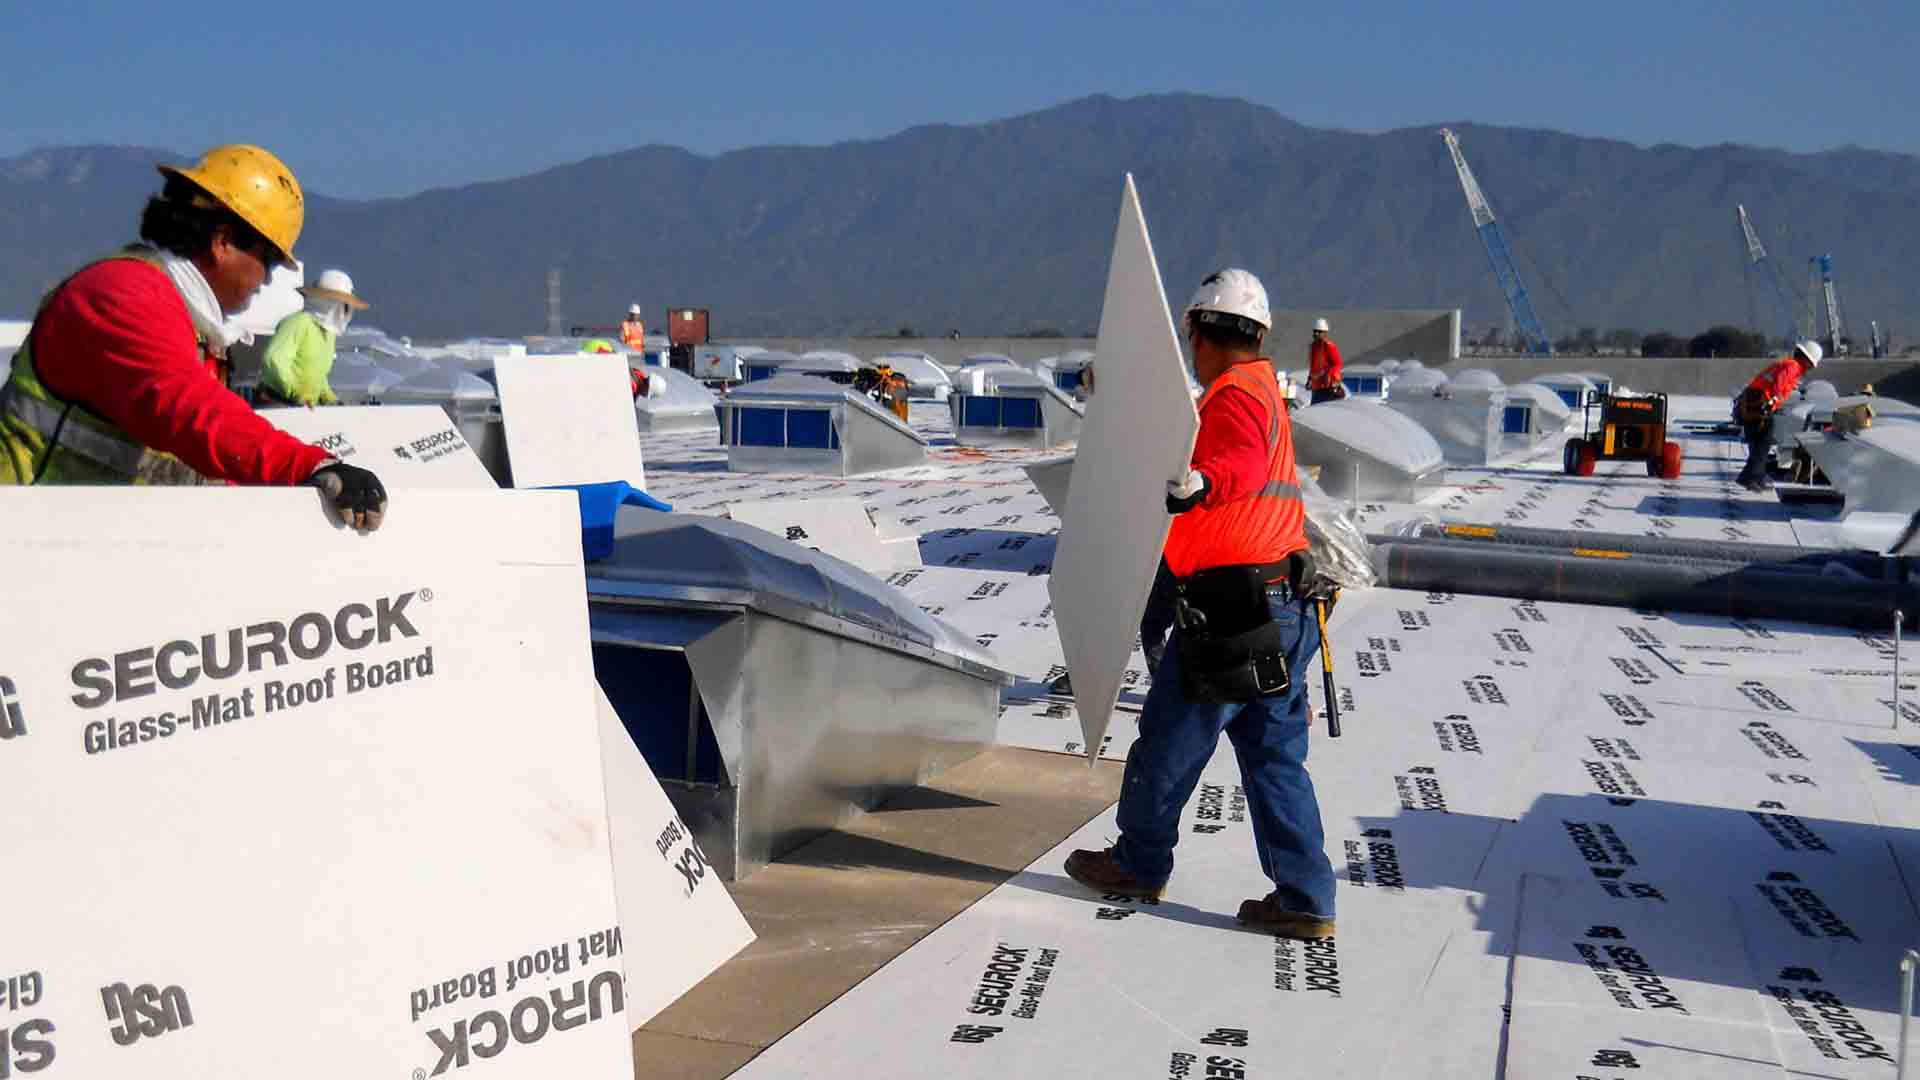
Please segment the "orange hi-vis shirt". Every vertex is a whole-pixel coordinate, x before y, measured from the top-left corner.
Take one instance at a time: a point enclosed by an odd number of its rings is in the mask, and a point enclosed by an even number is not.
[[[1340,351],[1332,339],[1328,338],[1313,342],[1309,347],[1309,369],[1308,390],[1329,390],[1342,381],[1343,361]]]
[[[1176,577],[1186,578],[1201,570],[1224,566],[1274,563],[1307,548],[1304,508],[1297,479],[1290,421],[1271,364],[1262,359],[1232,365],[1209,385],[1199,401],[1201,430],[1191,467],[1208,476],[1210,487],[1205,503],[1175,517],[1164,551],[1168,567]],[[1235,492],[1217,476],[1227,458],[1252,451],[1264,456],[1265,470],[1260,487]],[[1258,420],[1251,432],[1234,418],[1251,412]]]

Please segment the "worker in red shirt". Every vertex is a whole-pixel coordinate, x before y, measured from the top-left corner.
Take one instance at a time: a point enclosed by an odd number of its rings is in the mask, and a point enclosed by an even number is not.
[[[1337,345],[1330,337],[1330,327],[1326,318],[1316,318],[1313,325],[1312,342],[1309,348],[1309,365],[1308,388],[1311,393],[1310,405],[1327,400],[1336,400],[1348,396],[1342,380],[1343,360]]]
[[[1157,666],[1126,765],[1117,816],[1120,839],[1105,851],[1077,850],[1064,863],[1068,876],[1097,892],[1148,898],[1160,897],[1172,873],[1180,816],[1224,731],[1238,755],[1260,866],[1275,886],[1269,895],[1242,903],[1238,921],[1251,928],[1292,938],[1319,939],[1334,934],[1335,883],[1313,784],[1305,766],[1308,747],[1307,664],[1321,645],[1316,621],[1304,609],[1312,577],[1289,417],[1270,363],[1258,351],[1271,322],[1265,287],[1246,270],[1226,269],[1206,277],[1186,310],[1185,323],[1196,374],[1206,389],[1199,400],[1200,428],[1188,469],[1169,483],[1165,506],[1176,516],[1164,550],[1177,626]]]
[[[1823,348],[1816,341],[1804,340],[1797,343],[1792,353],[1774,362],[1751,380],[1735,401],[1734,416],[1748,445],[1748,459],[1736,481],[1751,491],[1765,491],[1772,485],[1765,466],[1771,451],[1772,416],[1793,391],[1805,373],[1817,366],[1823,357]]]
[[[310,484],[319,488],[345,523],[362,530],[380,526],[387,495],[374,473],[332,459],[325,450],[283,433],[263,419],[226,386],[225,352],[235,338],[226,319],[244,308],[277,265],[293,266],[292,249],[304,222],[304,194],[280,159],[257,146],[231,145],[214,148],[191,167],[159,166],[166,183],[142,210],[138,243],[79,269],[44,298],[0,392],[0,484],[195,484],[209,481],[259,485]]]

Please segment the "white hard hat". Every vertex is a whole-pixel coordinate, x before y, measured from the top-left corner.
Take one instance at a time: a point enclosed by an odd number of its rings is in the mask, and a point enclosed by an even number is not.
[[[1225,325],[1237,320],[1207,319],[1203,313],[1231,316],[1255,324],[1261,332],[1271,328],[1271,318],[1266,290],[1257,277],[1245,269],[1227,268],[1210,273],[1195,291],[1185,311],[1188,317],[1201,316],[1201,321]]]
[[[1324,318],[1316,318],[1311,329],[1318,332],[1330,332],[1330,327],[1328,321]]]
[[[1795,344],[1795,351],[1805,357],[1812,367],[1817,367],[1823,358],[1824,352],[1822,347],[1817,341],[1809,340],[1802,340]]]
[[[642,310],[640,305],[636,303],[629,305],[627,313],[636,316],[642,314]]]
[[[338,269],[329,269],[322,272],[313,285],[301,287],[297,291],[303,296],[318,297],[340,301],[355,309],[364,309],[370,305],[353,294],[353,282],[347,273]]]

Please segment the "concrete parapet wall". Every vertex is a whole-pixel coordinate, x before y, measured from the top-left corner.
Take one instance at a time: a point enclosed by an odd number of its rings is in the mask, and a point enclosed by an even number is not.
[[[1538,375],[1559,372],[1598,371],[1612,375],[1616,382],[1636,391],[1662,391],[1672,394],[1731,396],[1777,357],[1700,359],[1565,355],[1553,357],[1506,357],[1466,356],[1440,370],[1449,372],[1469,367],[1490,369],[1509,385],[1527,381]],[[1916,383],[1911,377],[1889,383],[1889,378],[1916,368],[1912,361],[1835,359],[1824,362],[1809,378],[1830,380],[1841,394],[1855,393],[1863,383],[1874,383],[1878,392],[1897,394],[1901,383]]]
[[[1469,367],[1491,369],[1506,383],[1515,384],[1546,373],[1593,370],[1607,373],[1632,390],[1730,396],[1775,358],[1727,358],[1699,359],[1569,355],[1553,357],[1511,356],[1469,356],[1435,359],[1420,356],[1423,362],[1446,373]],[[1082,338],[926,338],[772,338],[768,339],[727,339],[727,344],[752,344],[799,353],[815,349],[835,349],[866,359],[891,351],[926,352],[945,364],[956,365],[969,355],[1000,352],[1020,362],[1079,349],[1095,349],[1095,340]],[[1873,360],[1835,358],[1822,363],[1815,377],[1831,380],[1842,394],[1853,393],[1863,383],[1873,382],[1879,392],[1920,403],[1920,365],[1905,359]],[[1343,329],[1351,315],[1428,316],[1423,332],[1436,342],[1454,311],[1434,309],[1425,311],[1332,312],[1326,315],[1348,363],[1374,362],[1355,349],[1366,342]],[[1304,314],[1302,326],[1310,328],[1315,313],[1275,313],[1278,335],[1270,339],[1267,350],[1285,370],[1304,368],[1310,332],[1299,334],[1297,349],[1285,335],[1294,333],[1282,319]],[[1363,331],[1367,324],[1361,320],[1354,329]],[[1457,342],[1457,330],[1449,330],[1452,340]]]
[[[1305,368],[1314,319],[1327,318],[1333,338],[1347,364],[1375,363],[1389,359],[1416,359],[1430,366],[1446,365],[1459,357],[1460,309],[1346,309],[1342,310],[1274,311],[1267,351],[1284,369]]]

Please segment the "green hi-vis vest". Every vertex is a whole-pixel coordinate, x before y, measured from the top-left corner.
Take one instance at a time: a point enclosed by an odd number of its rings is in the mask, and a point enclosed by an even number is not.
[[[148,448],[112,422],[80,404],[59,399],[39,378],[32,355],[33,331],[13,356],[11,374],[0,388],[0,484],[108,485],[113,484],[188,485],[205,483],[205,479],[173,455]],[[161,253],[150,247],[134,245],[84,268],[115,259],[132,259],[163,267]],[[41,301],[35,317],[36,324],[59,287]]]

